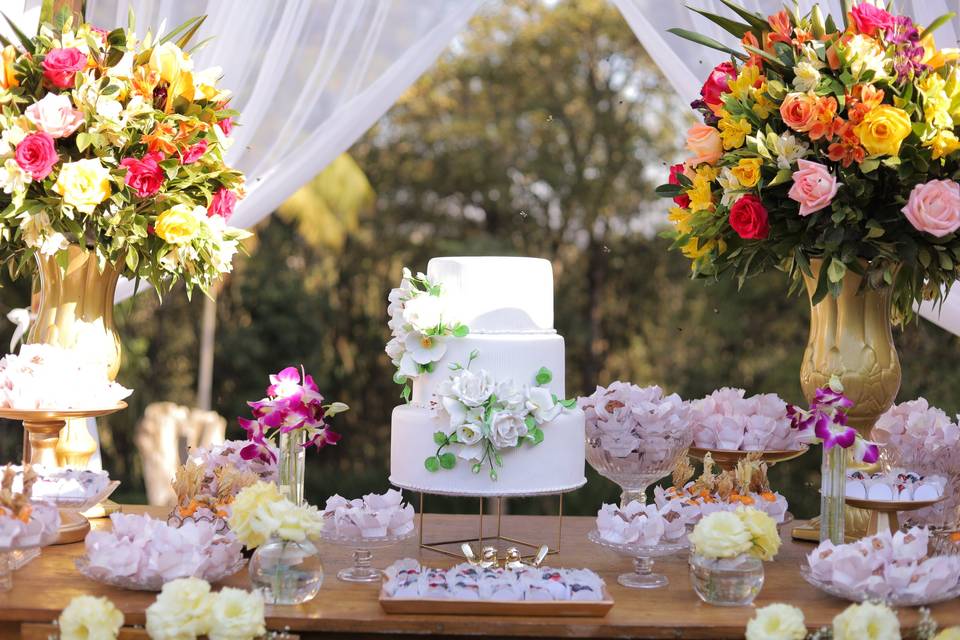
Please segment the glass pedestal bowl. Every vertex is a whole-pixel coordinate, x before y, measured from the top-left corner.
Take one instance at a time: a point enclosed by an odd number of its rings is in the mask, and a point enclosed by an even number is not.
[[[655,558],[670,556],[685,551],[689,548],[689,542],[685,534],[680,540],[673,542],[662,542],[656,545],[641,545],[634,543],[617,543],[604,539],[598,530],[593,530],[588,535],[588,539],[599,546],[612,550],[619,554],[632,558],[634,563],[634,571],[618,575],[618,583],[626,587],[640,589],[648,589],[666,586],[669,582],[667,577],[652,571]]]
[[[621,506],[625,506],[635,500],[646,503],[646,490],[650,485],[672,473],[678,461],[686,454],[692,438],[686,434],[668,433],[641,439],[641,443],[630,452],[621,451],[604,446],[603,434],[586,437],[586,458],[589,463],[598,473],[621,487]]]
[[[320,540],[353,549],[353,565],[338,572],[337,576],[340,580],[359,583],[380,582],[383,574],[381,570],[372,566],[373,550],[386,548],[407,540],[415,536],[416,528],[406,533],[398,535],[390,535],[382,537],[348,537],[325,531],[320,534]]]

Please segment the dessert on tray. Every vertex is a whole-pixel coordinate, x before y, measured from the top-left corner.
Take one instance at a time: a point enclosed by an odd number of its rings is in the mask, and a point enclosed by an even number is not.
[[[947,481],[945,477],[936,475],[926,476],[901,469],[893,469],[888,471],[873,473],[865,473],[861,471],[854,471],[847,474],[846,489],[846,497],[864,500],[910,502],[926,502],[938,500],[943,496]]]
[[[397,487],[430,493],[482,496],[549,494],[572,490],[584,484],[584,416],[573,401],[564,400],[564,341],[553,328],[553,268],[547,260],[517,257],[454,257],[431,259],[426,274],[405,272],[401,287],[390,293],[390,326],[394,336],[386,348],[397,369],[395,376],[409,402],[396,408],[392,416],[390,482]]]
[[[60,525],[59,512],[54,505],[43,502],[32,502],[32,489],[38,477],[29,465],[23,470],[20,490],[14,490],[15,470],[9,465],[4,468],[0,489],[0,550],[23,549],[44,546],[51,543],[57,536]]]
[[[788,507],[786,498],[770,488],[767,473],[767,464],[760,461],[760,453],[749,455],[739,462],[735,470],[713,474],[713,457],[708,453],[703,459],[703,474],[695,481],[690,481],[694,472],[687,459],[681,459],[673,473],[674,486],[666,489],[657,486],[654,491],[655,503],[661,509],[671,506],[681,511],[695,522],[702,516],[718,511],[731,511],[742,506],[749,506],[764,512],[770,516],[779,524],[785,521]]]
[[[690,403],[690,419],[693,426],[694,447],[706,449],[758,451],[769,450],[787,451],[801,449],[803,445],[798,439],[798,432],[791,428],[786,403],[775,394],[762,394],[746,397],[744,389],[722,388],[701,399]]]
[[[413,531],[415,511],[412,505],[403,503],[401,492],[392,489],[383,494],[369,494],[360,499],[348,500],[338,495],[334,495],[327,500],[322,516],[324,522],[323,531],[328,534],[345,538],[379,538],[405,535]]]
[[[22,490],[26,478],[25,469],[34,475],[31,498],[34,500],[61,502],[65,501],[78,502],[93,500],[105,492],[110,484],[109,474],[105,471],[98,471],[82,469],[58,468],[46,467],[38,465],[27,465],[26,467],[16,466],[11,467],[16,474],[13,481],[13,491],[18,492]]]
[[[632,501],[624,508],[611,504],[604,504],[598,513],[596,521],[597,530],[601,538],[615,544],[636,544],[642,546],[656,546],[662,542],[667,543],[677,542],[685,538],[688,526],[693,524],[698,517],[692,510],[682,508],[680,504],[675,502],[667,502],[662,508],[654,504],[643,504],[638,501]]]

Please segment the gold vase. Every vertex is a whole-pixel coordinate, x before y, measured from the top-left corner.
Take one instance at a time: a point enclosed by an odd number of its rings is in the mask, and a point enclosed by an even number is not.
[[[810,333],[802,364],[800,377],[803,394],[811,402],[817,389],[824,386],[836,375],[843,385],[844,393],[855,403],[848,415],[850,424],[867,438],[877,418],[893,404],[901,384],[901,368],[893,340],[891,318],[891,288],[859,290],[862,277],[847,270],[839,297],[828,295],[811,308]],[[807,291],[812,300],[822,264],[821,260],[811,260],[812,278],[804,276]]]
[[[120,367],[121,343],[113,323],[114,296],[120,273],[120,264],[105,264],[102,272],[98,267],[96,254],[72,244],[66,251],[68,255],[65,270],[61,268],[55,257],[36,254],[39,280],[39,306],[36,319],[31,327],[27,341],[31,343],[46,343],[77,350],[86,356],[105,362],[110,380],[115,379]],[[87,431],[85,420],[68,420],[60,435],[56,450],[57,463],[61,466],[86,467],[96,448],[96,443]]]

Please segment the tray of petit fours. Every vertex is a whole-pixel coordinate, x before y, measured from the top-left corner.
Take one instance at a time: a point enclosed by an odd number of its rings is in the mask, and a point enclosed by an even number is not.
[[[386,569],[379,600],[384,611],[393,614],[431,614],[525,616],[604,617],[614,603],[602,579],[590,569],[571,569],[524,565],[509,569],[497,566],[483,567],[464,562],[448,569],[421,565],[417,560],[408,558],[399,560]]]

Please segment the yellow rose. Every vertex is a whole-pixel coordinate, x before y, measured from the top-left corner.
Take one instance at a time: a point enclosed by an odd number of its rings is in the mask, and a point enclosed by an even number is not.
[[[775,521],[768,514],[753,508],[739,508],[736,513],[743,523],[751,537],[753,546],[750,553],[762,560],[768,561],[773,559],[778,551],[781,544],[781,539]]]
[[[170,244],[182,245],[190,243],[196,236],[200,229],[201,222],[191,207],[184,204],[178,204],[160,214],[157,219],[155,230],[156,235]]]
[[[97,159],[85,159],[63,164],[53,190],[62,196],[64,203],[75,207],[78,211],[89,214],[93,212],[96,206],[108,198],[111,193],[111,178],[109,170]]]
[[[946,129],[937,132],[935,136],[923,145],[932,148],[932,158],[935,160],[945,157],[960,149],[960,141],[952,131]]]
[[[8,89],[19,86],[19,82],[16,78],[13,66],[18,54],[16,48],[12,45],[8,45],[1,50],[0,55],[2,59],[2,68],[0,68],[0,88]]]
[[[707,558],[732,558],[751,551],[752,546],[751,535],[743,521],[736,513],[726,512],[714,512],[700,520],[689,536],[689,540],[695,552]]]
[[[746,628],[745,640],[804,640],[807,635],[803,612],[796,607],[780,603],[776,603],[758,609],[754,618],[749,621]]]
[[[943,630],[939,632],[936,636],[934,636],[933,640],[960,640],[960,626],[955,626]]]
[[[911,132],[911,122],[906,112],[898,108],[887,105],[882,105],[867,113],[862,122],[855,127],[855,132],[870,155],[882,155],[897,156],[902,142]]]
[[[107,640],[116,637],[124,622],[124,616],[108,598],[81,595],[73,598],[62,612],[58,619],[61,640]]]
[[[737,180],[743,187],[752,188],[757,184],[760,178],[760,168],[763,162],[761,158],[745,158],[740,160],[736,166],[731,168],[731,172]]]

